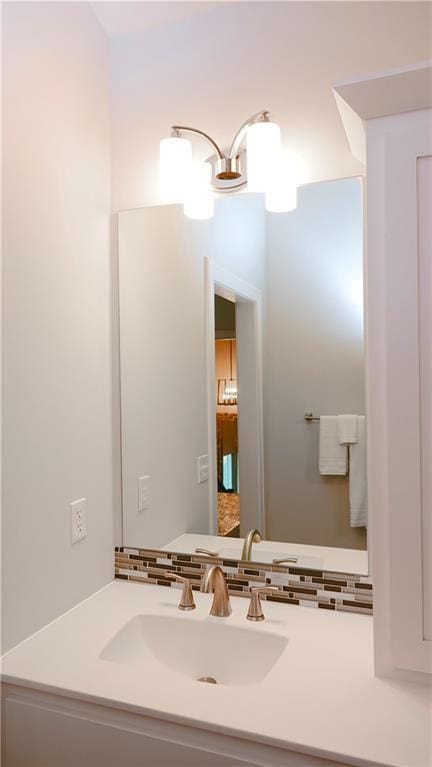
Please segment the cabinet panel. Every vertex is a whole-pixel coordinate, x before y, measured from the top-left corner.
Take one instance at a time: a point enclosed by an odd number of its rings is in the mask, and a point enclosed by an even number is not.
[[[336,762],[254,742],[245,739],[161,720],[74,699],[14,686],[4,685],[2,691],[2,767],[343,767],[346,763]]]
[[[428,421],[431,392],[426,387],[427,352],[425,342],[430,336],[430,313],[425,278],[429,278],[427,255],[424,248],[426,227],[423,204],[426,200],[427,175],[423,171],[422,159],[432,154],[432,121],[426,112],[419,115],[417,124],[404,125],[388,134],[386,142],[386,236],[387,337],[388,395],[390,541],[392,643],[394,662],[399,667],[422,672],[431,671],[430,661],[431,645],[424,637],[424,607],[423,592],[425,581],[424,541],[423,528],[431,513],[428,491],[431,466],[427,464],[430,425]],[[420,212],[423,231],[418,230]],[[420,184],[419,173],[422,166]]]
[[[431,400],[431,202],[432,110],[424,110],[368,121],[368,191],[367,195],[368,243],[367,266],[368,318],[368,394],[372,571],[375,590],[375,630],[377,673],[398,675],[430,673],[432,669],[431,616],[430,612],[431,584]]]
[[[147,736],[102,723],[88,720],[14,700],[7,700],[5,715],[6,749],[5,767],[90,767],[204,767],[245,767],[245,762]]]
[[[418,237],[419,290],[420,409],[421,413],[421,462],[422,466],[421,479],[423,550],[422,552],[423,600],[423,639],[432,641],[432,155],[417,158]]]

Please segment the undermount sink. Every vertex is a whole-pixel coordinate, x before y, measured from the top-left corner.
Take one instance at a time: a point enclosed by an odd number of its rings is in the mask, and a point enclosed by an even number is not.
[[[300,555],[293,551],[272,550],[260,549],[259,544],[255,544],[252,549],[250,561],[257,562],[265,562],[272,563],[275,559],[279,560],[285,558],[292,558],[298,560],[295,562],[287,562],[286,565],[290,565],[315,569],[322,569],[323,565],[322,558],[311,556],[306,556]],[[241,548],[225,548],[218,551],[218,555],[223,558],[230,559],[239,560],[241,556]]]
[[[177,617],[150,615],[137,615],[123,626],[101,652],[101,659],[140,669],[144,674],[146,669],[154,668],[155,660],[165,668],[194,680],[210,677],[221,685],[251,685],[259,683],[266,677],[281,655],[289,642],[286,638],[272,633],[231,626],[219,619],[209,621],[199,620],[191,616]]]

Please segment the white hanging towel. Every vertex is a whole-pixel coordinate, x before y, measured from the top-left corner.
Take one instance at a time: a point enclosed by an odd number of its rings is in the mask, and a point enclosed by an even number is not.
[[[339,425],[337,416],[320,416],[320,423],[319,456],[319,470],[321,475],[345,475],[348,469],[347,456],[347,446],[339,444]]]
[[[358,416],[349,414],[347,415],[338,415],[339,439],[340,444],[353,444],[357,442],[358,438]]]
[[[357,416],[357,428],[358,436],[356,444],[350,444],[349,492],[350,512],[350,521],[351,527],[360,527],[367,526],[367,480],[366,457],[366,429],[364,416]]]

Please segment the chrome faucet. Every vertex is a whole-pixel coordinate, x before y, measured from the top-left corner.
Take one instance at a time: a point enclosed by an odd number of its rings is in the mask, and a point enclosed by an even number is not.
[[[244,540],[241,556],[241,560],[246,561],[250,561],[252,548],[252,543],[258,543],[262,541],[262,536],[259,530],[255,529],[251,529],[247,534]]]
[[[207,593],[213,590],[214,594],[212,605],[210,611],[211,615],[219,617],[226,617],[230,615],[232,611],[225,577],[223,571],[219,565],[210,565],[207,569],[202,580],[200,590]]]

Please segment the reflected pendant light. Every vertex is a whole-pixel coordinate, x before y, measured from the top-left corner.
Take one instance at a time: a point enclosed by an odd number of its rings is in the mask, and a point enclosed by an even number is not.
[[[237,405],[238,399],[237,379],[233,379],[232,374],[232,347],[233,341],[230,340],[230,379],[218,379],[218,405],[230,406]]]

